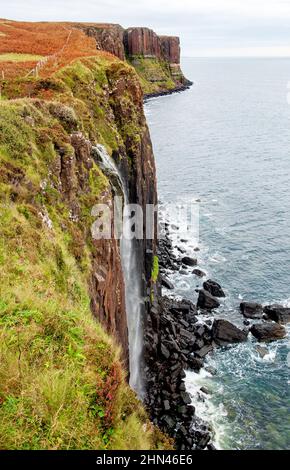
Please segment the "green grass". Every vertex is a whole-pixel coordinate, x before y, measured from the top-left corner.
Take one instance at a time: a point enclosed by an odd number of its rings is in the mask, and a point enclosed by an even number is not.
[[[129,63],[134,67],[140,79],[143,90],[145,94],[161,91],[174,89],[177,86],[171,74],[169,64],[163,61],[157,59],[151,58],[145,58],[142,56],[134,56],[129,58],[128,59]]]
[[[154,283],[156,283],[159,275],[159,261],[158,256],[154,256],[153,260],[153,264],[151,278]]]
[[[44,57],[40,55],[27,54],[17,53],[3,53],[5,54],[0,54],[0,62],[35,62],[40,60]]]
[[[13,84],[21,95],[26,86],[35,87],[34,99],[5,100],[0,102],[0,449],[171,449],[173,444],[150,423],[141,404],[127,384],[119,349],[114,341],[92,317],[88,284],[92,269],[91,208],[104,194],[108,194],[109,182],[94,162],[89,168],[72,166],[71,182],[76,182],[75,190],[66,198],[60,188],[59,155],[61,149],[63,162],[74,158],[74,151],[70,144],[70,134],[77,129],[93,142],[103,142],[109,150],[122,145],[129,135],[133,143],[132,128],[137,132],[137,141],[143,128],[138,127],[138,115],[128,95],[124,94],[124,102],[116,103],[104,99],[103,87],[117,83],[122,73],[133,74],[131,68],[122,64],[90,59],[82,63],[78,62],[64,69],[47,82],[35,81],[8,83],[7,96],[13,98]],[[127,128],[111,111],[117,105],[125,106],[131,128]],[[79,221],[71,221],[71,203],[79,205]],[[50,102],[38,99],[44,89],[52,91],[53,98]],[[50,220],[50,225],[44,224],[44,216]],[[83,190],[78,179],[82,178]]]

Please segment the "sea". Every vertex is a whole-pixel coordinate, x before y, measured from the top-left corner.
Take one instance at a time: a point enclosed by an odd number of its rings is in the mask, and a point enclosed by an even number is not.
[[[151,99],[144,105],[153,144],[156,162],[159,198],[162,204],[190,204],[197,201],[199,209],[199,251],[195,252],[197,241],[178,241],[185,251],[198,259],[198,267],[206,273],[206,277],[219,282],[227,294],[221,306],[214,314],[201,318],[201,322],[214,318],[225,318],[239,326],[244,327],[239,307],[241,301],[256,301],[264,305],[275,303],[290,306],[290,59],[234,58],[183,58],[182,65],[184,75],[195,83],[190,89],[184,92]],[[251,335],[246,343],[216,350],[206,358],[206,367],[199,374],[187,372],[186,383],[196,409],[196,415],[209,423],[213,430],[215,446],[219,449],[290,449],[290,327],[287,326],[288,336],[283,340],[262,345],[268,350],[262,359],[257,347],[258,343]],[[196,301],[196,291],[203,283],[193,274],[170,273],[175,288],[174,294]],[[200,387],[206,387],[209,394],[200,393]]]

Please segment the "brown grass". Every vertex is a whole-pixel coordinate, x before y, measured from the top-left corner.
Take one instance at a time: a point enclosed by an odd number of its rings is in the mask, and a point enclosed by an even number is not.
[[[47,57],[51,59],[40,69],[39,74],[45,77],[78,58],[92,56],[105,56],[109,58],[113,56],[103,51],[97,51],[94,39],[87,36],[80,30],[76,28],[73,23],[38,23],[16,22],[4,20],[0,20],[0,33],[1,37],[0,46],[0,54],[26,54]],[[4,73],[5,79],[23,77],[36,66],[37,60],[33,61],[29,60],[17,63],[7,60],[6,62],[2,61],[0,67],[0,74]]]

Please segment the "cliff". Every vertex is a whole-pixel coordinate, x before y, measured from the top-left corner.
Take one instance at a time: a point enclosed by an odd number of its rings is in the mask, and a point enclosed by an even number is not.
[[[138,78],[133,68],[112,55],[96,49],[95,31],[87,35],[70,25],[0,22],[0,31],[5,31],[5,39],[0,46],[0,54],[7,54],[1,64],[5,80],[1,80],[0,123],[0,162],[1,236],[0,255],[1,273],[0,296],[0,445],[2,449],[141,449],[172,448],[171,442],[150,423],[142,406],[126,382],[128,359],[128,333],[125,303],[125,290],[119,241],[113,237],[109,240],[93,240],[90,227],[96,221],[91,210],[97,202],[113,206],[114,186],[96,159],[94,153],[94,147],[101,144],[114,161],[126,181],[130,202],[155,204],[157,200],[154,160],[149,133],[143,111],[143,95]],[[156,240],[146,240],[136,243],[146,309],[150,306],[150,292],[156,252]],[[113,36],[101,33],[102,47],[116,47]],[[116,26],[114,34],[119,35],[121,30]],[[20,30],[23,40],[19,44]],[[19,68],[19,57],[23,59]]]
[[[176,91],[181,90],[193,84],[184,77],[180,65],[180,41],[178,37],[168,36],[158,36],[153,30],[143,27],[135,27],[124,30],[120,25],[100,24],[81,24],[77,26],[84,31],[87,35],[95,39],[97,49],[109,52],[117,56],[122,60],[126,59],[135,69],[140,78],[143,92],[147,95]]]

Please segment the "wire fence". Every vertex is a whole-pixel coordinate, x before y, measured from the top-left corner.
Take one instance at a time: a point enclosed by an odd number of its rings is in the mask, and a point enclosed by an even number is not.
[[[65,27],[63,28],[68,31],[68,35],[64,44],[60,50],[53,54],[48,56],[44,57],[38,61],[35,67],[31,70],[28,73],[25,77],[26,78],[32,75],[33,76],[38,77],[39,75],[40,70],[50,63],[55,64],[56,66],[59,57],[60,57],[66,48],[68,44],[73,31],[69,30]]]

